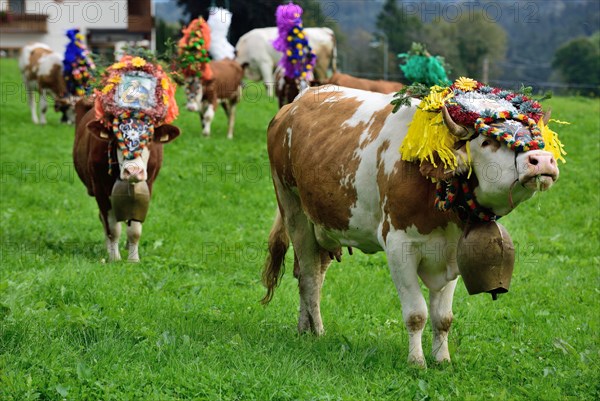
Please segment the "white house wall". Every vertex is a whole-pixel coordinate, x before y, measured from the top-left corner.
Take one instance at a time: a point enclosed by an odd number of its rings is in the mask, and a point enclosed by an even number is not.
[[[85,36],[88,29],[127,29],[127,0],[66,0],[59,2],[52,0],[26,0],[25,8],[26,14],[48,14],[47,25],[48,33],[34,34],[29,33],[7,34],[0,35],[0,47],[20,47],[32,41],[39,41],[47,44],[54,50],[62,53],[68,42],[65,32],[70,29],[78,27]],[[8,9],[7,0],[0,0],[0,10]]]

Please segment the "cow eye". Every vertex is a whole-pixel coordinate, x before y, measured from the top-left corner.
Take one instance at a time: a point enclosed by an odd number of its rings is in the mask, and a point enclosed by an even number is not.
[[[491,144],[490,140],[484,140],[481,145],[481,147],[486,147],[490,145]]]

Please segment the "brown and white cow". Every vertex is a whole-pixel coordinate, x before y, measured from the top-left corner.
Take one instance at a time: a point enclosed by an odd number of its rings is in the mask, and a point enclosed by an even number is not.
[[[153,183],[161,169],[163,158],[163,144],[170,142],[179,136],[180,132],[177,127],[167,124],[156,127],[151,141],[148,147],[144,148],[141,156],[133,160],[125,160],[122,153],[118,148],[113,132],[108,130],[96,119],[92,98],[84,98],[76,103],[76,131],[73,152],[74,164],[78,175],[87,188],[88,194],[96,199],[100,212],[100,217],[105,231],[107,248],[110,262],[120,260],[119,241],[121,230],[120,222],[116,218],[111,205],[110,196],[114,185],[117,179],[134,183],[142,181],[146,181],[151,195]],[[138,244],[142,231],[142,222],[130,220],[127,225],[128,261],[139,262]],[[112,154],[112,174],[109,174],[109,154]]]
[[[34,43],[25,46],[21,51],[19,59],[19,67],[22,74],[27,93],[29,107],[30,107],[32,120],[34,124],[46,124],[47,96],[50,95],[54,98],[55,104],[55,111],[62,112],[61,122],[72,124],[74,119],[73,112],[73,100],[67,96],[67,91],[65,81],[63,75],[63,64],[61,55],[51,50],[49,46],[41,43]],[[40,119],[38,119],[35,95],[35,91],[39,92]]]
[[[228,118],[228,125],[227,138],[232,139],[234,128],[236,107],[241,95],[241,87],[243,75],[243,69],[237,62],[227,59],[216,61],[211,61],[210,66],[213,72],[213,78],[207,82],[197,77],[186,77],[185,86],[187,101],[186,107],[188,111],[199,112],[203,135],[210,136],[211,130],[211,126],[218,104],[221,104]]]
[[[332,255],[339,255],[342,247],[356,247],[368,254],[384,250],[402,305],[402,315],[409,334],[409,362],[425,365],[421,338],[428,314],[428,306],[419,286],[419,277],[429,289],[429,309],[433,331],[432,353],[436,362],[450,361],[447,338],[452,320],[452,300],[459,273],[456,261],[457,243],[465,223],[455,211],[440,212],[434,208],[436,186],[428,177],[442,177],[466,172],[465,141],[457,142],[461,147],[455,151],[463,161],[455,171],[438,171],[429,164],[402,161],[399,149],[415,112],[418,100],[394,113],[390,104],[393,96],[351,89],[322,86],[307,89],[292,103],[283,107],[271,122],[268,129],[268,150],[279,212],[269,236],[269,253],[262,278],[269,291],[262,302],[269,302],[283,272],[281,268],[291,239],[294,251],[294,274],[299,280],[300,305],[298,327],[299,332],[311,331],[319,336],[324,331],[320,310],[321,288]],[[559,172],[552,154],[540,150],[517,154],[495,140],[484,136],[477,136],[469,140],[473,173],[470,180],[477,202],[500,216],[505,215],[516,205],[534,195],[537,180],[543,190],[548,189],[558,177]],[[453,122],[447,113],[445,122],[456,134],[464,129]],[[486,172],[491,165],[496,169],[492,180]]]
[[[346,74],[335,72],[328,81],[329,84],[351,88],[387,94],[397,92],[405,86],[397,82],[381,80],[372,80],[356,77]]]

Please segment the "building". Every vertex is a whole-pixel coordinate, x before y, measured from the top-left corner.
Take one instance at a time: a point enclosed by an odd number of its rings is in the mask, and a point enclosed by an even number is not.
[[[151,0],[0,0],[0,49],[12,55],[26,44],[32,42],[43,42],[59,53],[63,52],[68,42],[65,31],[77,27],[86,38],[89,49],[94,53],[112,58],[115,43],[121,41],[136,41],[148,40],[153,51],[155,42],[154,19],[154,6]]]

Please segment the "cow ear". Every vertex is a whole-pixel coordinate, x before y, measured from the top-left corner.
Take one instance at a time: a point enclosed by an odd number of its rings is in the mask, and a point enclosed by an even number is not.
[[[420,165],[420,169],[419,170],[424,177],[433,178],[437,180],[447,180],[454,176],[455,170],[450,169],[446,169],[442,161],[436,161],[436,166],[428,160],[423,160]]]
[[[154,137],[154,141],[162,144],[167,143],[175,139],[180,135],[180,131],[178,127],[168,124],[164,124],[160,126],[155,128]]]
[[[430,160],[423,160],[420,165],[420,172],[423,176],[436,179],[437,180],[447,180],[456,175],[468,172],[469,171],[468,156],[466,149],[466,141],[458,141],[456,147],[458,148],[453,150],[457,161],[457,167],[454,169],[450,168],[446,168],[443,162],[436,152],[434,155],[435,166]]]
[[[87,123],[86,128],[90,131],[93,136],[103,141],[109,141],[110,139],[110,135],[107,131],[105,127],[101,124],[99,120],[94,120]]]

